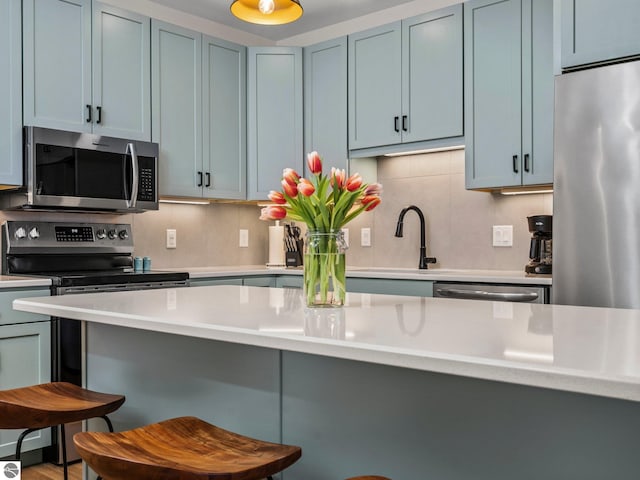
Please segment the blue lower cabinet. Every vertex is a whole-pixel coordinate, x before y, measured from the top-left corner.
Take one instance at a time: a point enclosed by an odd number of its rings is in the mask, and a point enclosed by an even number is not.
[[[433,296],[433,282],[416,280],[392,279],[368,278],[351,278],[347,277],[347,291],[357,293],[387,294],[394,295],[420,296],[429,297]]]
[[[16,388],[48,382],[51,380],[51,321],[39,321],[41,322],[21,323],[0,326],[0,390]],[[15,455],[16,442],[21,430],[0,430],[0,458]],[[48,446],[51,440],[49,428],[35,432],[28,436],[23,443],[22,450],[24,452]]]
[[[247,286],[264,287],[275,287],[277,286],[276,282],[276,278],[273,276],[246,276],[243,281],[243,285]]]

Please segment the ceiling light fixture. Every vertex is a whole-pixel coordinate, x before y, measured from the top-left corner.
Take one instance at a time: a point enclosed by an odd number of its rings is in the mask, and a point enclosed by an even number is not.
[[[266,25],[278,25],[293,22],[302,16],[303,10],[299,0],[234,0],[230,8],[232,14],[242,20],[251,23]]]

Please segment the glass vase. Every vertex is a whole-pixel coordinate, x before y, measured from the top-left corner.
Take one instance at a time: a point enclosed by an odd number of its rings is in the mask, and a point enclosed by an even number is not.
[[[307,307],[338,307],[344,305],[346,294],[345,284],[346,274],[345,252],[347,248],[342,230],[325,232],[310,230],[306,235],[303,266],[304,274],[304,290]]]

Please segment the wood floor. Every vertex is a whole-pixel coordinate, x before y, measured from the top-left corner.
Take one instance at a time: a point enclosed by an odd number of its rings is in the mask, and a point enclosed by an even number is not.
[[[63,480],[63,468],[54,464],[44,463],[45,464],[36,465],[23,469],[21,476],[22,480]],[[69,480],[82,480],[82,463],[78,462],[69,466],[68,472],[69,474]]]

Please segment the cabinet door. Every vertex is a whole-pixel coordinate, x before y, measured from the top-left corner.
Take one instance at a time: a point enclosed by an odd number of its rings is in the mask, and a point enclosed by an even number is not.
[[[302,49],[295,47],[249,47],[248,52],[248,181],[248,199],[253,200],[266,199],[270,190],[279,190],[283,168],[291,167],[301,174],[304,167],[302,117]]]
[[[203,117],[203,160],[205,175],[204,196],[213,198],[246,199],[246,47],[205,36],[203,40],[203,81],[202,85]]]
[[[243,282],[243,286],[266,287],[276,287],[276,280],[275,276],[270,275],[268,276],[250,276],[244,277]]]
[[[402,142],[412,142],[458,136],[463,135],[463,26],[462,3],[454,6],[402,21],[402,123]]]
[[[24,0],[23,11],[24,124],[82,132],[90,132],[92,128],[88,115],[91,102],[91,0]]]
[[[522,183],[526,185],[549,184],[553,183],[553,173],[554,87],[553,54],[553,0],[523,0],[523,29],[522,33],[523,45],[522,78],[523,97],[522,104],[522,152],[523,156],[522,167]]]
[[[21,31],[21,0],[0,0],[0,183],[6,185],[22,185],[23,181],[22,166],[22,54]]]
[[[521,186],[521,0],[472,0],[464,3],[465,81],[465,142],[466,188],[489,188],[497,186]]]
[[[204,173],[202,169],[201,62],[201,34],[176,26],[152,20],[152,141],[159,143],[159,195],[198,197],[202,195]]]
[[[303,275],[278,275],[276,278],[276,287],[281,288],[303,288]]]
[[[562,34],[561,49],[561,60],[562,68],[569,68],[591,63],[606,61],[628,56],[640,54],[640,44],[638,36],[638,25],[640,25],[640,3],[636,0],[610,0],[606,1],[598,0],[561,0],[561,30]]]
[[[49,382],[51,377],[51,327],[49,321],[0,326],[0,389],[2,390]],[[16,442],[21,430],[0,430],[0,457],[12,456],[15,454]],[[22,452],[44,447],[50,444],[50,429],[44,429],[29,435],[23,444]]]
[[[206,279],[194,279],[190,280],[190,286],[193,287],[204,286],[227,285],[234,285],[243,286],[243,279],[238,277],[220,277],[222,278]]]
[[[393,280],[374,278],[347,278],[347,291],[352,292],[378,294],[399,295],[433,297],[433,282],[427,281],[404,280],[406,279]]]
[[[304,48],[304,99],[305,133],[304,138],[305,152],[317,151],[323,157],[325,168],[334,167],[342,169],[348,169],[347,106],[347,37],[343,37]],[[305,174],[308,175],[307,167],[305,162]]]
[[[150,41],[150,18],[125,11],[97,2],[94,4],[93,41],[93,104],[95,117],[93,130],[96,134],[146,141],[151,140]]]
[[[24,289],[12,290],[8,289],[0,291],[0,326],[14,324],[25,323],[29,323],[41,321],[48,319],[48,316],[19,311],[13,309],[12,303],[15,299],[33,297],[43,297],[51,295],[49,289],[41,289],[37,290],[29,289]]]
[[[401,25],[399,21],[392,24],[351,35],[348,40],[349,110],[349,149],[355,149],[394,144],[401,142],[400,124],[401,118]]]

